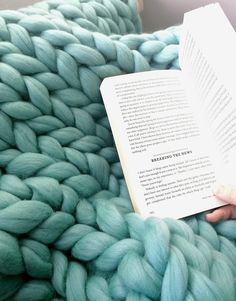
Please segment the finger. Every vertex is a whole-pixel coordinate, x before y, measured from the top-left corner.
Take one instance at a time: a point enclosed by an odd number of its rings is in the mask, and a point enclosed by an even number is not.
[[[211,213],[206,215],[206,218],[208,222],[213,222],[211,223],[217,222],[221,220],[225,214],[221,211],[223,210],[217,209],[219,210],[216,210]]]
[[[228,205],[223,207],[222,207],[215,210],[211,213],[206,215],[206,219],[210,222],[217,222],[221,220],[232,219],[236,219],[236,207],[232,205]]]
[[[230,204],[235,205],[236,205],[236,186],[234,185],[221,185],[219,186],[218,186],[214,189],[213,190],[214,195],[218,198]]]
[[[136,0],[137,5],[137,9],[138,13],[141,13],[143,10],[143,0]]]

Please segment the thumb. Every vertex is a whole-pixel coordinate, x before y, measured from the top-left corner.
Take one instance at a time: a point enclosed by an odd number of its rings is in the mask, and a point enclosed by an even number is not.
[[[218,198],[228,203],[236,206],[236,185],[217,185],[213,190],[213,194]]]

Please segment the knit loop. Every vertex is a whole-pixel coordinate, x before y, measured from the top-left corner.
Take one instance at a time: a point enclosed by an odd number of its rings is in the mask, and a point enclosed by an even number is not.
[[[51,257],[49,249],[45,245],[38,242],[34,240],[30,240],[26,239],[28,240],[23,240],[19,243],[21,243],[21,250],[24,261],[25,268],[28,275],[34,278],[45,279],[50,279],[52,275],[52,268]]]
[[[24,270],[23,258],[22,257],[19,245],[17,239],[13,236],[4,231],[0,231],[0,273],[4,275],[17,275],[21,274]]]

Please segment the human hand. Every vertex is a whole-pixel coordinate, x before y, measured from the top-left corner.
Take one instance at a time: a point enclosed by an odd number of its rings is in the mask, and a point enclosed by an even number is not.
[[[206,219],[210,222],[217,222],[221,220],[232,219],[236,219],[236,186],[234,185],[226,185],[228,186],[220,185],[215,191],[214,189],[214,194],[217,198],[222,200],[230,204],[225,206],[214,210],[213,212],[206,215]]]

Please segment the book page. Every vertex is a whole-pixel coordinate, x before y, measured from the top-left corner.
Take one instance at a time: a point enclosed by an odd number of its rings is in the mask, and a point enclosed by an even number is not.
[[[236,184],[236,180],[233,166],[236,166],[236,89],[234,73],[236,66],[235,54],[236,52],[236,35],[234,30],[218,4],[213,4],[188,13],[185,15],[181,41],[180,54],[180,63],[186,82],[186,87],[192,87],[191,98],[195,107],[195,112],[198,112],[199,122],[209,131],[213,152],[217,152],[219,157],[219,161],[216,179],[219,182]]]
[[[207,144],[207,138],[200,131],[200,126],[195,119],[191,105],[183,86],[181,71],[167,70],[162,70],[125,75],[108,78],[103,81],[101,88],[103,98],[126,180],[133,205],[135,210],[145,217],[152,215],[160,217],[170,217],[179,218],[218,206],[222,204],[212,196],[211,188],[215,180],[215,169]]]

